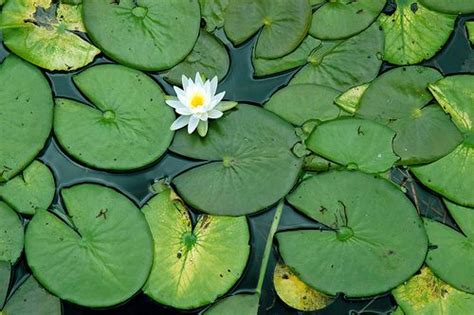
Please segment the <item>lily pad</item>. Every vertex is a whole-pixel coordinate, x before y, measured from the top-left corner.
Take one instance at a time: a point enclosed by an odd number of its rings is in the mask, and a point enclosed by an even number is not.
[[[376,19],[382,11],[386,3],[386,0],[361,0],[355,1],[337,0],[328,1],[319,8],[313,13],[312,24],[309,31],[312,36],[321,39],[340,39],[349,37],[359,33],[371,25]]]
[[[62,314],[62,309],[60,299],[50,294],[50,293],[40,286],[33,276],[29,276],[13,294],[7,302],[3,310],[2,310],[5,315],[22,315],[26,314],[45,315],[58,315]]]
[[[459,314],[470,314],[474,308],[474,296],[458,290],[450,286],[435,276],[429,268],[423,267],[420,273],[412,278],[406,283],[396,288],[392,293],[399,306],[403,309],[404,313],[408,315]]]
[[[401,157],[401,163],[406,165],[426,163],[438,160],[454,150],[458,144],[462,141],[462,137],[448,115],[444,114],[441,108],[435,104],[427,106],[433,98],[428,89],[428,85],[442,78],[441,74],[434,69],[420,66],[411,66],[407,67],[396,68],[385,73],[373,81],[363,95],[356,114],[360,116],[382,122],[397,132],[394,142],[395,153]]]
[[[185,131],[178,132],[170,149],[174,152],[195,159],[207,161],[206,163],[186,171],[172,180],[179,194],[191,206],[209,214],[234,216],[253,213],[266,208],[275,203],[289,192],[297,180],[302,164],[302,159],[297,158],[291,151],[298,139],[292,126],[274,114],[259,107],[241,104],[235,110],[228,112],[220,119],[210,124],[208,135],[204,138],[194,135],[190,135]]]
[[[428,234],[430,245],[426,262],[436,275],[449,284],[459,290],[471,293],[474,293],[474,271],[471,267],[474,263],[474,248],[472,244],[474,241],[474,209],[460,206],[446,201],[447,208],[454,218],[462,230],[463,234],[441,223],[429,219],[425,219],[425,227]]]
[[[224,28],[225,32],[230,40],[237,46],[242,43],[260,30],[255,49],[255,56],[259,58],[272,59],[284,56],[296,49],[304,39],[310,26],[311,20],[311,7],[308,0],[294,0],[290,2],[285,0],[235,0],[230,2],[226,10]]]
[[[167,189],[154,197],[144,206],[143,211],[152,232],[155,244],[155,255],[152,270],[144,289],[145,294],[162,304],[181,309],[193,309],[213,302],[220,296],[226,293],[240,278],[248,260],[250,249],[249,242],[250,236],[246,217],[228,217],[204,215],[200,216],[194,229],[189,215],[184,205],[171,189]]]
[[[24,170],[22,174],[15,177],[3,185],[0,185],[0,198],[16,211],[23,214],[32,215],[36,212],[37,209],[46,209],[50,206],[55,194],[55,183],[53,175],[48,167],[39,161],[33,161],[33,163]]]
[[[364,84],[350,89],[343,93],[338,96],[335,101],[335,104],[345,111],[351,114],[355,114],[359,107],[362,96],[365,92],[369,86],[369,84]]]
[[[65,150],[75,158],[89,166],[102,169],[115,170],[129,170],[143,167],[159,159],[166,150],[172,140],[173,134],[169,127],[174,119],[174,114],[171,108],[165,104],[163,92],[157,84],[149,77],[141,72],[117,65],[100,65],[89,69],[73,77],[75,83],[78,87],[91,101],[94,105],[90,106],[78,102],[66,99],[57,99],[55,109],[54,130],[58,140]]]
[[[349,297],[361,297],[374,295],[388,291],[411,277],[420,267],[424,261],[427,248],[427,238],[421,221],[413,205],[396,185],[383,178],[354,171],[330,171],[309,178],[301,183],[287,199],[295,207],[308,216],[325,225],[330,230],[303,230],[277,233],[280,253],[285,262],[302,281],[319,291],[332,295],[342,292]]]
[[[11,264],[8,262],[4,261],[0,261],[0,310],[1,310],[4,304],[8,292],[11,276]]]
[[[35,277],[48,290],[62,299],[77,304],[90,307],[106,307],[118,304],[127,300],[142,288],[149,274],[153,258],[153,240],[145,218],[136,206],[127,198],[113,189],[93,184],[81,184],[62,190],[61,194],[69,216],[69,221],[75,226],[70,226],[52,213],[42,210],[38,211],[28,225],[25,238],[25,250],[28,263]]]
[[[474,96],[471,92],[474,88],[474,76],[466,75],[458,75],[442,79],[430,85],[430,89],[437,100],[446,113],[450,115],[454,123],[463,135],[464,139],[450,154],[435,162],[427,165],[410,168],[416,177],[426,186],[453,201],[464,206],[474,207],[474,194],[472,194],[474,187],[474,177],[470,174],[474,174],[474,132],[473,128],[474,112]]]
[[[209,309],[205,311],[203,315],[220,315],[224,314],[229,315],[257,315],[258,313],[260,295],[256,294],[238,294],[226,298],[220,301]]]
[[[264,106],[264,108],[276,114],[294,125],[301,126],[307,121],[313,119],[323,121],[330,120],[338,117],[342,111],[333,103],[339,93],[337,90],[328,87],[311,84],[304,84],[285,87],[273,95],[270,99]]]
[[[83,31],[80,11],[80,7],[57,3],[51,0],[11,0],[6,3],[0,16],[0,26],[4,28],[3,37],[5,45],[17,55],[36,65],[49,70],[64,70],[68,71],[80,68],[92,62],[101,51],[73,32],[78,31]]]
[[[432,9],[432,10],[454,14],[459,14],[474,13],[474,2],[467,0],[420,0],[425,6]]]
[[[382,54],[384,47],[384,42],[383,33],[379,28],[375,22],[371,27],[357,35],[345,40],[325,41],[309,56],[307,65],[302,68],[295,76],[289,84],[304,84],[309,83],[327,86],[343,92],[351,88],[371,81],[378,75],[382,62]]]
[[[274,271],[273,280],[275,291],[284,303],[293,308],[302,311],[315,311],[326,307],[333,302],[333,298],[319,292],[310,287],[303,282],[284,264],[278,263]]]
[[[231,0],[199,0],[201,10],[201,14],[206,23],[205,29],[209,32],[213,32],[216,28],[220,28],[224,26],[224,21],[225,11]]]
[[[24,233],[23,225],[21,221],[16,212],[9,207],[5,203],[0,201],[0,261],[5,261],[14,264],[18,259],[23,251]]]
[[[0,182],[6,181],[13,177],[30,164],[43,147],[48,137],[52,126],[53,114],[53,102],[50,88],[48,82],[41,72],[33,66],[10,54],[0,66],[0,80],[2,87],[0,94],[0,130],[1,138],[0,163]]]
[[[392,15],[382,14],[379,19],[385,35],[385,45],[384,60],[397,65],[415,64],[433,57],[446,43],[454,29],[454,25],[456,20],[456,16],[433,11],[423,6],[420,2],[404,0],[394,0],[397,6],[396,10]]]
[[[374,173],[380,173],[390,169],[399,158],[394,153],[392,147],[392,143],[395,133],[387,127],[369,120],[354,118],[343,118],[338,120],[329,121],[317,126],[306,142],[306,145],[309,149],[323,157],[352,169],[358,169],[365,172]]]
[[[186,0],[160,1],[159,4],[152,0],[124,1],[107,1],[83,0],[83,17],[88,34],[94,43],[108,56],[119,63],[142,70],[154,71],[168,69],[182,61],[191,51],[198,37],[200,28],[200,10],[198,0]]]
[[[211,79],[215,76],[217,76],[219,80],[223,79],[229,70],[230,60],[226,49],[222,43],[217,38],[203,30],[202,30],[197,41],[197,42],[192,51],[186,58],[186,59],[172,68],[164,74],[164,79],[175,85],[181,85],[182,81],[182,74],[190,78],[194,76],[198,72],[206,78]]]
[[[308,58],[314,50],[321,45],[321,41],[309,35],[303,40],[303,41],[295,50],[288,54],[279,58],[273,59],[257,58],[253,53],[252,59],[252,63],[254,68],[254,72],[257,77],[265,76],[286,71],[304,65],[308,62]]]
[[[474,22],[466,22],[467,32],[468,30],[468,36],[471,43],[472,44],[474,44]]]

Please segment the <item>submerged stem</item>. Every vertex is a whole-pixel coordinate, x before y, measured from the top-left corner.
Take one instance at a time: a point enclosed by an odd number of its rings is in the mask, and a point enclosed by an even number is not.
[[[269,258],[272,248],[273,243],[273,239],[279,225],[280,220],[282,213],[284,205],[284,198],[279,203],[275,212],[271,227],[270,228],[265,247],[261,265],[260,267],[259,276],[256,292],[260,296],[261,292],[266,272],[268,266]]]

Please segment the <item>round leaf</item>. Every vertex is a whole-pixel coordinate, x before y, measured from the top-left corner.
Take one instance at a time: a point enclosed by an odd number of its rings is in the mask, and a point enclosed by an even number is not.
[[[25,240],[25,250],[28,263],[34,275],[45,288],[62,299],[81,305],[91,307],[108,307],[125,301],[141,289],[149,274],[153,258],[153,240],[145,218],[139,210],[129,199],[112,189],[94,184],[83,184],[62,190],[62,197],[72,223],[74,227],[69,226],[57,216],[44,210],[38,211],[28,225]]]
[[[414,207],[399,188],[392,183],[380,177],[357,172],[339,171],[331,171],[308,178],[288,197],[288,201],[300,211],[330,228],[330,230],[306,230],[283,232],[277,234],[280,252],[285,262],[301,280],[316,289],[331,295],[335,295],[341,292],[350,297],[359,297],[375,295],[389,290],[411,277],[423,263],[427,248],[427,238],[421,221]]]
[[[302,84],[309,83],[327,86],[338,90],[342,92],[354,87],[371,81],[378,75],[382,62],[382,55],[384,44],[383,33],[375,23],[371,27],[357,35],[345,40],[329,41],[324,41],[311,55],[308,59],[309,63],[297,73],[290,83],[293,84]]]
[[[343,93],[338,96],[335,101],[335,104],[345,111],[351,114],[355,114],[359,107],[362,96],[365,92],[369,86],[369,84],[364,84],[350,89]]]
[[[60,99],[56,101],[54,128],[57,138],[65,150],[75,158],[91,167],[112,170],[129,170],[143,167],[157,160],[167,149],[173,137],[173,132],[169,129],[174,117],[172,109],[165,104],[163,94],[159,86],[150,78],[141,72],[117,65],[100,65],[89,69],[74,77],[74,81],[78,87],[91,101],[94,105],[90,106],[67,99]]]
[[[392,143],[395,133],[387,127],[372,121],[354,118],[345,118],[326,122],[317,126],[306,142],[306,146],[314,152],[330,160],[343,165],[351,169],[357,169],[371,173],[378,173],[386,171],[394,165],[398,158],[393,152]]]
[[[7,2],[3,8],[0,18],[0,25],[4,27],[3,36],[5,45],[17,55],[34,64],[49,70],[74,70],[82,67],[92,62],[95,56],[101,53],[98,49],[72,31],[84,31],[78,28],[78,24],[82,26],[81,16],[78,14],[79,21],[71,21],[69,12],[75,10],[72,6],[55,3],[51,0],[12,0]]]
[[[32,215],[36,212],[37,209],[46,209],[50,206],[55,194],[55,183],[53,175],[48,167],[39,161],[33,161],[33,163],[24,170],[22,174],[17,176],[3,185],[0,185],[0,197],[16,211],[23,214]]]
[[[209,309],[205,311],[203,315],[219,315],[223,314],[230,315],[257,315],[258,313],[260,296],[257,294],[238,294],[226,298],[220,301]]]
[[[303,161],[292,154],[291,150],[298,140],[293,127],[274,114],[256,106],[246,105],[240,105],[234,110],[226,113],[222,118],[211,123],[206,137],[202,138],[197,135],[190,135],[185,131],[178,132],[170,149],[174,152],[195,159],[204,160],[209,162],[184,172],[173,180],[179,193],[189,205],[207,213],[219,215],[239,215],[253,213],[266,208],[275,203],[288,193],[297,180]]]
[[[307,121],[313,119],[324,121],[336,118],[340,115],[341,111],[334,103],[335,98],[338,96],[339,92],[331,88],[310,84],[304,84],[285,87],[273,95],[270,99],[264,106],[264,108],[276,114],[287,121],[295,125],[301,126]]]
[[[185,0],[163,1],[157,2],[153,0],[123,1],[109,1],[83,0],[83,16],[85,25],[89,35],[94,43],[108,56],[118,62],[138,69],[151,71],[169,69],[185,58],[191,51],[199,35],[200,17],[199,0]]]
[[[305,37],[311,22],[311,9],[308,0],[294,0],[290,2],[285,0],[231,0],[226,11],[224,28],[227,35],[232,42],[237,45],[242,43],[256,33],[261,29],[255,49],[255,53],[256,57],[270,59],[278,58],[286,55],[296,49]]]
[[[199,0],[201,10],[201,14],[206,23],[205,29],[209,32],[213,32],[216,28],[220,28],[224,26],[224,14],[226,9],[228,5],[231,0]]]
[[[309,31],[312,36],[321,39],[337,39],[346,38],[356,34],[364,30],[374,22],[381,12],[386,4],[386,0],[361,0],[355,1],[337,0],[327,2],[315,11],[313,15],[311,27]]]
[[[396,11],[391,15],[382,14],[379,19],[385,35],[385,45],[384,60],[397,65],[411,64],[415,64],[431,58],[442,48],[449,38],[454,28],[456,16],[441,13],[429,10],[420,3],[406,0],[395,0],[397,7]]]
[[[470,22],[466,22],[467,32],[468,30],[468,36],[471,43],[472,44],[474,45],[474,22],[472,21],[468,21]]]
[[[194,228],[186,208],[174,193],[169,189],[154,197],[144,206],[143,210],[152,232],[155,244],[155,251],[154,262],[151,273],[144,289],[145,293],[160,303],[181,309],[193,309],[213,302],[220,296],[227,292],[240,278],[246,265],[250,251],[249,240],[250,236],[247,222],[245,217],[222,217],[203,215],[199,217]]]
[[[6,181],[17,174],[31,162],[43,147],[50,133],[53,117],[53,102],[48,82],[38,69],[12,55],[5,59],[0,68],[0,81],[2,85],[0,100],[0,132],[1,136],[0,165],[0,182]]]
[[[17,261],[21,254],[23,250],[24,234],[23,226],[21,221],[16,212],[10,208],[5,203],[0,201],[0,261],[5,261],[13,264]]]
[[[3,306],[8,292],[11,276],[11,264],[8,262],[4,261],[0,261],[0,308],[1,310]]]
[[[432,9],[432,10],[449,13],[453,14],[457,14],[474,13],[474,2],[467,0],[420,0],[425,6]]]
[[[202,30],[197,42],[192,51],[186,58],[186,59],[165,73],[164,78],[169,82],[175,85],[181,85],[182,81],[182,74],[192,79],[198,71],[204,78],[212,79],[215,75],[220,80],[224,78],[228,71],[230,62],[227,51],[222,43],[212,35],[203,30]]]

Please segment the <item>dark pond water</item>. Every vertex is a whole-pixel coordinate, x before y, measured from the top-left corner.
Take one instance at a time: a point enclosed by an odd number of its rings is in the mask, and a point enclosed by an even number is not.
[[[140,206],[144,204],[150,196],[150,187],[155,179],[175,176],[190,167],[195,163],[169,153],[156,163],[148,168],[132,173],[111,173],[99,171],[82,166],[65,154],[52,135],[39,158],[53,170],[57,184],[57,192],[62,188],[79,183],[88,182],[100,183],[118,189]],[[230,71],[219,87],[227,92],[226,99],[255,104],[261,104],[277,90],[285,86],[297,70],[259,80],[252,77],[251,52],[254,39],[237,48],[233,48],[225,38],[223,34],[219,34],[227,46],[232,61]],[[424,64],[436,68],[446,75],[458,73],[474,73],[474,52],[467,38],[464,26],[465,21],[474,19],[474,14],[459,17],[456,25],[456,29],[445,48],[434,58]],[[275,209],[271,209],[249,217],[252,235],[252,251],[246,271],[241,280],[228,294],[234,294],[240,292],[251,292],[257,285],[259,269],[268,232]],[[104,310],[93,310],[76,306],[68,303],[63,303],[64,315],[84,315],[95,314],[99,315],[198,314],[202,309],[183,313],[159,305],[140,293],[122,306]],[[454,225],[438,197],[429,192],[411,178],[406,170],[398,169],[393,172],[393,179],[403,185],[416,206],[422,214]],[[316,314],[388,314],[395,306],[394,299],[388,294],[361,300],[349,300],[339,297],[336,302]],[[274,246],[266,275],[259,314],[303,314],[285,306],[278,298],[273,290],[272,277],[278,254]],[[65,97],[87,102],[72,84],[71,77],[74,73],[66,73],[45,72],[51,83],[55,96]],[[278,231],[306,227],[319,227],[286,205]],[[28,271],[24,258],[16,265],[14,282],[18,282]],[[172,88],[155,73],[150,73],[167,93],[172,93]],[[10,53],[0,44],[0,60]],[[94,64],[111,62],[103,57],[99,57]],[[388,70],[391,65],[385,64],[381,72]],[[57,194],[54,203],[61,203]],[[198,212],[193,211],[194,218]]]

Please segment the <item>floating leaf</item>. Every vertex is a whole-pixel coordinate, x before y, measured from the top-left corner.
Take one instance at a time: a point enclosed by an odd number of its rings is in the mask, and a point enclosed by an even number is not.
[[[82,67],[92,62],[95,56],[101,53],[98,49],[77,35],[72,31],[84,31],[80,11],[81,7],[59,4],[51,0],[12,0],[7,2],[3,8],[0,18],[0,27],[4,28],[3,35],[5,45],[17,55],[34,64],[49,70],[74,70]]]
[[[24,231],[22,223],[16,212],[9,207],[5,203],[0,201],[0,261],[5,261],[13,264],[17,261],[21,254],[23,250],[24,235]]]
[[[317,126],[306,142],[306,146],[314,152],[328,159],[351,169],[357,169],[365,172],[374,173],[381,173],[391,168],[398,159],[394,153],[392,147],[392,143],[395,133],[387,127],[372,121],[354,118],[343,118],[338,120],[329,121]]]
[[[426,163],[438,160],[454,150],[461,141],[462,137],[448,115],[444,114],[441,108],[437,104],[426,106],[433,99],[427,88],[429,84],[438,80],[443,76],[437,71],[430,68],[418,66],[411,66],[407,67],[396,68],[385,73],[372,82],[361,98],[356,115],[382,122],[397,132],[394,142],[395,153],[401,157],[401,163],[406,165]]]
[[[339,39],[349,37],[359,33],[371,25],[376,19],[382,11],[386,3],[386,0],[360,0],[356,1],[338,0],[332,0],[325,3],[313,13],[312,24],[309,33],[313,36],[320,39]]]
[[[474,2],[467,0],[420,0],[420,2],[429,8],[436,11],[449,13],[454,14],[459,14],[474,13]]]
[[[201,14],[206,23],[205,29],[209,32],[213,32],[216,28],[220,28],[224,26],[224,19],[225,11],[228,5],[231,0],[199,0],[201,10]]]
[[[155,253],[154,262],[150,276],[144,288],[146,294],[162,304],[181,309],[193,309],[213,302],[220,296],[226,293],[238,280],[242,275],[248,259],[250,250],[249,242],[250,236],[246,217],[228,217],[204,215],[200,216],[194,228],[186,208],[172,190],[168,189],[152,198],[142,209],[152,232],[155,243]]]
[[[4,60],[0,67],[0,80],[2,87],[0,94],[0,128],[1,140],[0,161],[0,182],[7,181],[29,165],[43,147],[50,133],[53,117],[53,102],[50,88],[48,82],[41,72],[31,65],[12,55]]]
[[[224,314],[229,315],[258,315],[259,302],[260,296],[257,294],[238,294],[225,298],[212,307],[205,311],[203,315],[220,315]]]
[[[429,219],[425,219],[425,227],[428,234],[430,245],[426,262],[436,275],[449,284],[459,290],[471,293],[474,293],[474,271],[471,267],[474,263],[474,247],[470,245],[474,242],[474,209],[460,206],[450,202],[446,201],[447,208],[461,228],[462,234],[445,225]]]
[[[341,94],[336,98],[335,103],[337,105],[345,111],[351,114],[355,114],[359,107],[360,101],[362,96],[369,86],[369,84],[364,84],[350,89],[345,92]]]
[[[1,310],[4,304],[8,292],[11,276],[11,264],[8,262],[4,261],[0,261],[0,310]]]
[[[396,288],[392,293],[399,306],[403,309],[404,313],[408,315],[458,314],[469,314],[474,308],[474,295],[468,294],[455,289],[436,277],[429,268],[423,267],[420,273],[412,278],[406,283]]]
[[[62,314],[62,309],[60,299],[50,294],[50,293],[40,286],[33,276],[29,276],[12,295],[7,302],[3,310],[4,314],[9,315],[23,315],[27,314],[44,315],[58,315]]]
[[[310,287],[303,282],[284,264],[278,263],[274,271],[273,280],[275,290],[279,297],[289,306],[295,309],[303,311],[315,311],[324,308],[333,302],[333,298],[319,292]]]
[[[410,168],[416,177],[426,186],[453,201],[464,206],[474,207],[474,176],[474,137],[473,123],[474,115],[474,96],[471,92],[474,88],[474,76],[466,75],[458,75],[442,79],[430,85],[430,89],[437,100],[446,113],[450,115],[453,121],[464,136],[463,142],[456,147],[450,154],[435,162],[427,165]]]
[[[107,1],[83,0],[83,19],[89,35],[92,40],[107,56],[120,63],[138,69],[152,71],[168,69],[182,61],[191,51],[198,37],[200,28],[200,10],[198,0],[186,0],[160,1],[159,5],[153,1]]]
[[[48,167],[39,161],[33,161],[23,172],[22,174],[15,177],[3,185],[0,185],[0,197],[16,211],[23,214],[32,215],[36,212],[37,209],[46,209],[50,206],[55,194],[55,183],[53,175]]]
[[[153,79],[142,73],[119,65],[100,65],[91,68],[73,77],[75,84],[92,101],[93,107],[67,99],[56,99],[54,130],[58,140],[65,150],[75,158],[91,167],[112,170],[127,170],[140,168],[156,161],[167,149],[173,136],[170,126],[174,119],[173,110],[165,104],[163,92]]]
[[[293,84],[302,84],[309,83],[327,86],[338,90],[342,92],[359,85],[372,81],[378,75],[382,62],[382,55],[384,44],[383,33],[376,24],[374,24],[366,30],[355,36],[345,40],[329,41],[324,41],[311,55],[308,59],[309,63],[298,72],[290,83]]]
[[[163,75],[165,79],[175,85],[181,85],[182,81],[182,75],[192,78],[198,72],[207,79],[211,79],[216,75],[220,81],[228,72],[230,62],[227,51],[221,42],[212,35],[203,30],[202,30],[196,44],[193,49],[193,50],[183,61],[172,68]]]
[[[28,225],[25,240],[25,250],[28,263],[34,275],[45,288],[62,299],[77,304],[90,307],[108,307],[125,301],[141,289],[149,274],[153,258],[153,240],[145,218],[136,206],[127,198],[113,189],[93,184],[81,184],[62,190],[61,194],[69,216],[69,221],[75,226],[70,226],[54,214],[43,210],[38,211]]]
[[[391,15],[382,14],[379,19],[385,35],[385,45],[384,60],[397,65],[411,64],[415,64],[431,58],[442,48],[449,38],[454,28],[456,16],[436,12],[428,9],[418,2],[402,0],[395,0],[397,7],[395,12]]]
[[[311,84],[304,84],[302,85],[295,85],[286,87],[274,94],[264,106],[264,108],[276,114],[294,125],[301,126],[307,121],[313,119],[323,121],[330,120],[336,118],[340,115],[341,111],[333,102],[339,93],[338,91],[328,87]]]
[[[308,216],[327,226],[331,230],[306,230],[283,232],[277,234],[280,253],[285,262],[301,280],[317,290],[332,295],[343,293],[349,297],[361,297],[374,295],[386,292],[409,278],[417,271],[424,261],[427,248],[427,238],[421,221],[413,205],[398,187],[386,179],[354,171],[330,171],[309,178],[301,183],[287,199],[295,207]]]
[[[474,22],[466,22],[467,32],[468,30],[468,36],[471,43],[472,44],[474,45]]]
[[[192,158],[209,162],[186,171],[172,180],[181,196],[191,206],[207,213],[218,215],[230,215],[234,216],[253,213],[271,206],[289,192],[297,180],[303,161],[292,154],[291,150],[298,140],[292,126],[274,114],[259,107],[248,105],[239,105],[236,109],[228,112],[222,118],[211,123],[207,137],[202,138],[197,135],[190,135],[184,130],[178,132],[170,149],[174,152]]]
[[[261,30],[259,34],[255,49],[255,56],[259,58],[272,59],[281,57],[287,55],[298,47],[305,37],[311,22],[311,9],[308,0],[294,0],[290,2],[285,0],[231,0],[226,11],[224,28],[227,36],[235,45],[239,45],[256,33]]]

